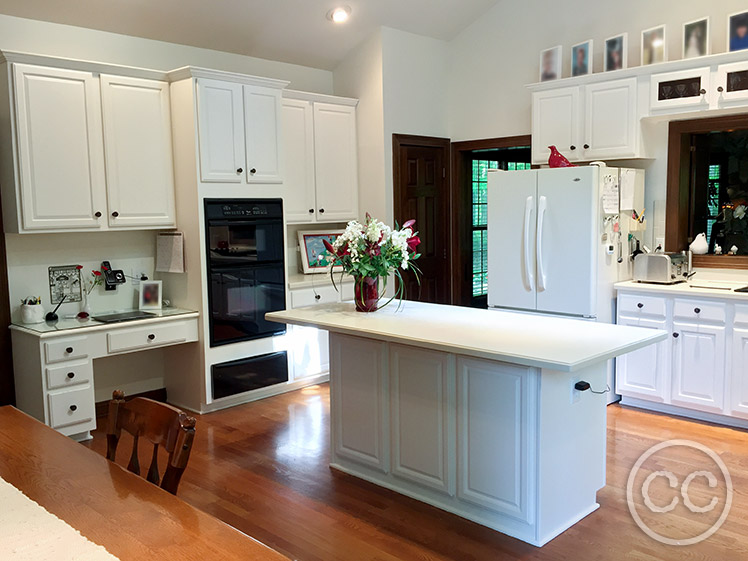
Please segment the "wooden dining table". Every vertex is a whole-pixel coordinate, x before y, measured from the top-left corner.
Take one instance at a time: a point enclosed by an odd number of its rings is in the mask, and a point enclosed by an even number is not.
[[[122,561],[174,561],[228,561],[232,560],[253,561],[289,561],[286,557],[219,520],[193,507],[187,503],[68,438],[13,407],[4,405],[0,410],[0,477],[93,542],[102,546]]]

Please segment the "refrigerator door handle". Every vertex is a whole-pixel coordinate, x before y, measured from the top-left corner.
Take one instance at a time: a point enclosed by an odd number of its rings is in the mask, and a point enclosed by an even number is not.
[[[529,291],[533,291],[534,281],[534,276],[530,265],[532,257],[531,253],[530,232],[531,218],[534,208],[534,200],[532,196],[528,196],[526,200],[524,222],[524,254],[525,276],[526,287]]]
[[[546,275],[544,270],[542,249],[543,245],[543,241],[544,219],[547,206],[547,200],[545,196],[539,197],[538,210],[537,229],[536,248],[537,270],[538,281],[537,279],[537,291],[544,291],[546,288]]]

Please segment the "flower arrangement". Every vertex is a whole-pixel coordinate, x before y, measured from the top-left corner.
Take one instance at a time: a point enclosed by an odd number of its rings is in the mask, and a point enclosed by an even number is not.
[[[333,266],[342,266],[343,272],[354,277],[356,309],[360,311],[373,311],[377,309],[380,298],[379,283],[383,283],[381,293],[385,292],[389,275],[393,273],[398,282],[396,292],[383,306],[388,304],[395,298],[402,300],[405,294],[405,287],[401,271],[411,270],[420,284],[420,271],[414,262],[421,256],[416,249],[421,240],[413,229],[416,220],[408,220],[399,228],[393,229],[372,217],[367,212],[364,225],[355,220],[348,223],[346,229],[332,244],[325,240],[324,245],[332,257],[330,265],[334,285]]]
[[[97,270],[91,270],[91,279],[88,279],[88,287],[85,294],[90,295],[94,288],[102,284],[103,280],[102,276],[102,272]],[[83,265],[76,265],[76,269],[80,271],[83,269]],[[106,270],[105,268],[102,269]]]

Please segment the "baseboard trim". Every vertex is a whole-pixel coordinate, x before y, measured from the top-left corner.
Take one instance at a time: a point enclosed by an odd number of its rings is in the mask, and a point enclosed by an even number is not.
[[[619,405],[652,411],[658,413],[675,416],[687,419],[746,430],[748,430],[748,420],[744,419],[706,412],[688,409],[677,406],[634,398],[623,396]]]
[[[167,402],[167,393],[165,388],[160,388],[155,390],[151,390],[133,395],[126,395],[124,399],[128,400],[137,397],[142,397],[151,399],[160,402]],[[106,417],[108,413],[109,400],[95,403],[96,418]]]

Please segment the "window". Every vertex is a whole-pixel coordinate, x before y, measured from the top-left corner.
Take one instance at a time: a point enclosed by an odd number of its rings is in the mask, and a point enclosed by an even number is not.
[[[472,207],[471,237],[472,241],[472,295],[474,299],[486,298],[488,290],[487,219],[487,182],[489,169],[519,170],[532,169],[529,160],[529,154],[512,153],[511,149],[495,150],[488,154],[476,153],[472,161],[471,172]],[[507,156],[514,156],[527,161],[507,161]]]

